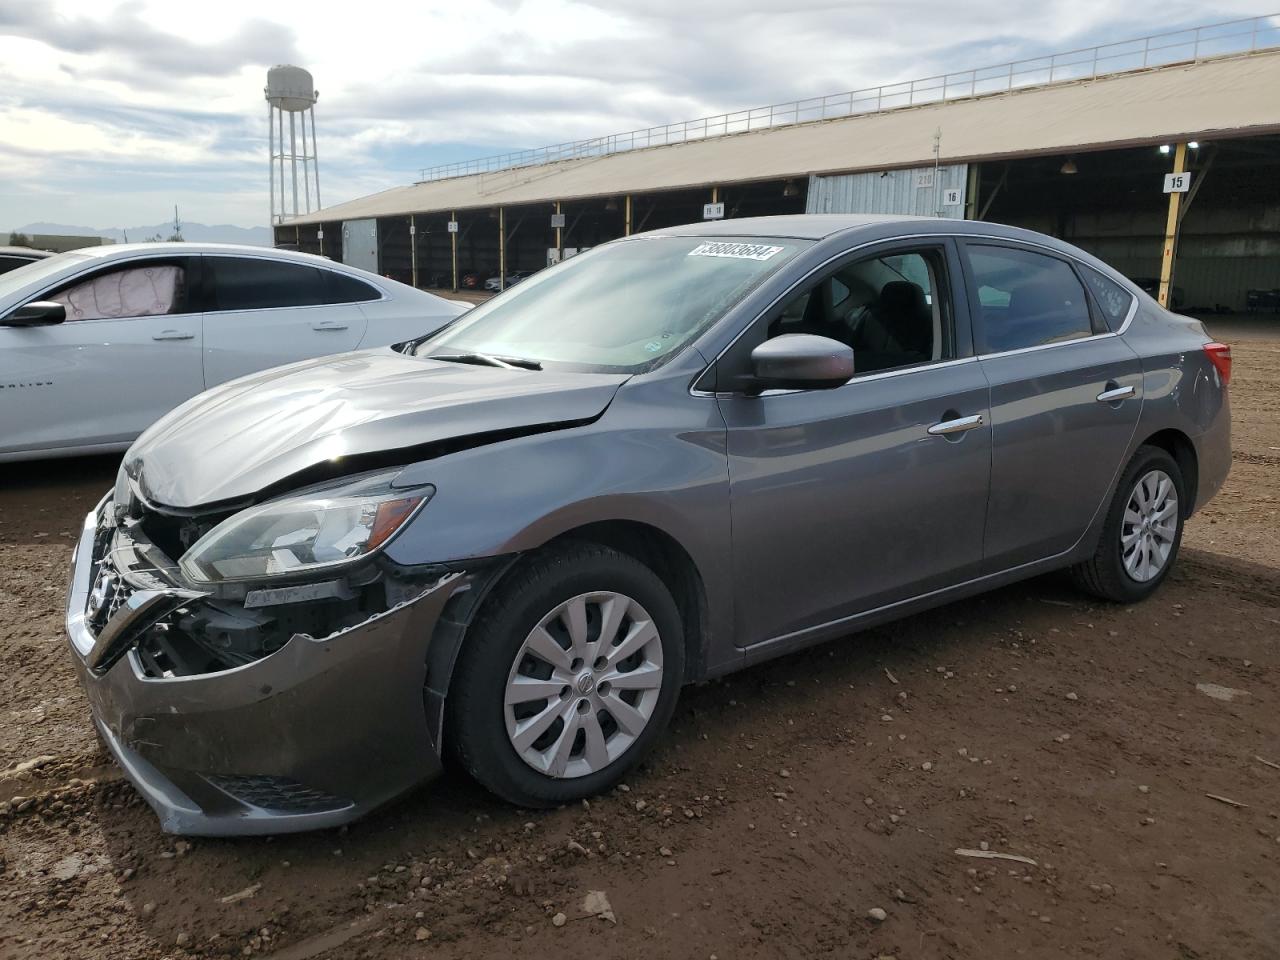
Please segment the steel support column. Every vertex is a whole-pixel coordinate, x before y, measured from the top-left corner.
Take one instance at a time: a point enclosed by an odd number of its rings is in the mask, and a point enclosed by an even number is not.
[[[458,234],[456,230],[450,233],[451,242],[452,284],[452,289],[455,294],[458,290]],[[450,218],[451,222],[457,223],[456,211],[451,211]]]
[[[410,227],[409,227],[411,246],[411,267],[412,285],[416,290],[418,287],[418,263],[416,237],[416,220],[415,215],[411,213],[410,218]]]
[[[498,207],[499,240],[499,292],[505,290],[506,265],[506,242],[505,219],[505,207]]]
[[[1158,301],[1162,307],[1168,308],[1171,300],[1170,294],[1179,228],[1179,214],[1182,198],[1182,192],[1170,192],[1169,199],[1167,222],[1162,255]],[[1178,142],[1175,149],[1173,174],[1186,173],[1186,142]]]
[[[557,262],[562,262],[564,258],[564,232],[562,227],[556,227],[556,234]],[[560,201],[555,201],[555,212],[558,216],[562,214],[562,206]]]
[[[1006,163],[999,178],[994,187],[984,201],[976,219],[980,220],[985,220],[988,212],[992,204],[1008,180],[1011,164]]]
[[[1187,215],[1216,158],[1218,150],[1217,144],[1210,144],[1205,150],[1203,162],[1195,172],[1195,179],[1181,203],[1179,214],[1179,227]]]
[[[624,220],[624,236],[630,236],[632,232],[632,197],[629,193],[625,198],[624,209],[625,209]]]

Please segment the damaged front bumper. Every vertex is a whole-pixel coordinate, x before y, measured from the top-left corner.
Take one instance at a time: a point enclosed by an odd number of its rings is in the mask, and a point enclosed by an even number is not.
[[[298,632],[258,660],[211,672],[180,674],[164,667],[165,660],[147,654],[147,637],[206,599],[178,584],[151,551],[112,527],[110,494],[86,518],[73,558],[65,622],[73,658],[100,733],[131,781],[157,813],[166,832],[193,835],[271,834],[328,827],[349,822],[439,772],[441,766],[425,700],[428,650],[448,601],[474,585],[471,573],[442,570],[412,598],[320,639]]]

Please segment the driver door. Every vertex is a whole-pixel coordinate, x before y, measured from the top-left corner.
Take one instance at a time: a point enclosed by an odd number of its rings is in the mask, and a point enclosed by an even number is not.
[[[716,397],[727,424],[733,538],[736,632],[738,645],[773,651],[806,642],[806,632],[976,577],[981,566],[991,454],[987,380],[973,356],[957,252],[951,240],[938,240],[857,253],[768,312],[722,358],[717,384],[749,369],[751,348],[772,336],[796,332],[832,337],[854,348],[855,378],[835,389],[768,391],[758,397],[722,391]],[[938,426],[959,424],[959,430],[938,432]]]
[[[0,454],[17,452],[82,451],[128,443],[157,418],[204,388],[201,354],[201,313],[187,295],[197,257],[166,257],[113,265],[38,294],[30,300],[57,300],[65,305],[68,317],[60,324],[29,327],[0,326]]]

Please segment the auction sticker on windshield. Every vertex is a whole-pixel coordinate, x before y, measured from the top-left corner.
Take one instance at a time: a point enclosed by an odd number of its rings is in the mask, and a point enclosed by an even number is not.
[[[763,261],[767,260],[783,250],[783,246],[776,246],[736,242],[703,242],[689,252],[688,256],[699,256],[744,259]]]

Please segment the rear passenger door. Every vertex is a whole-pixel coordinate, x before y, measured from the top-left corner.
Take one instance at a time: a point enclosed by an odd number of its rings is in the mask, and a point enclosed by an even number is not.
[[[205,255],[206,296],[208,305],[204,323],[204,375],[206,388],[263,369],[313,357],[355,350],[363,337],[367,321],[357,304],[342,301],[346,295],[331,271],[308,264],[264,257]]]
[[[963,242],[967,286],[981,366],[991,386],[992,457],[991,490],[984,541],[984,570],[992,572],[1059,555],[1077,543],[1105,502],[1136,427],[1141,406],[1142,375],[1139,358],[1116,333],[1129,314],[1133,297],[1093,269],[1043,248],[984,240]],[[1086,285],[1110,300],[1098,299]]]

